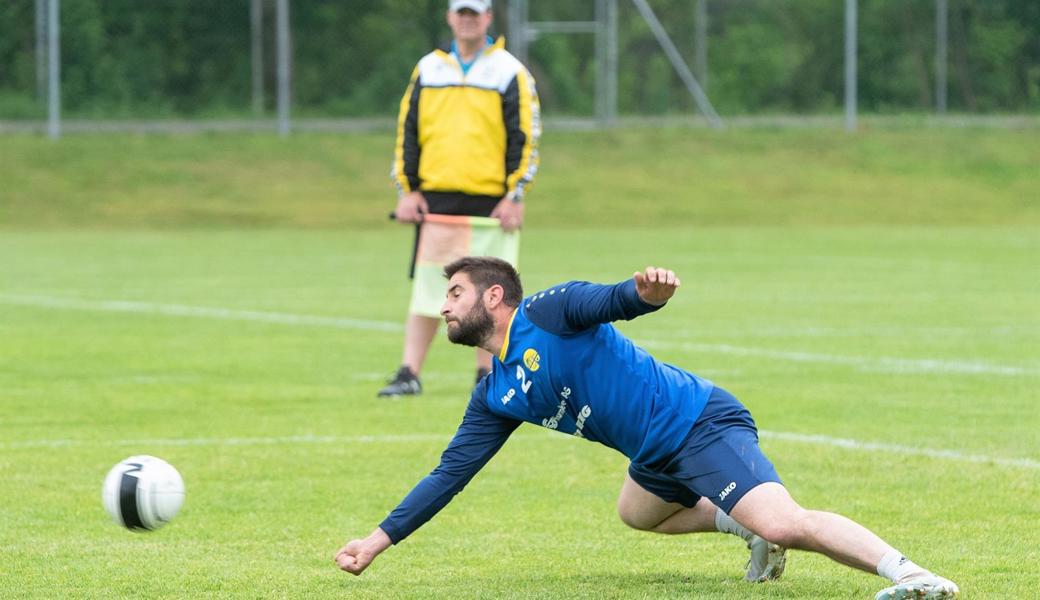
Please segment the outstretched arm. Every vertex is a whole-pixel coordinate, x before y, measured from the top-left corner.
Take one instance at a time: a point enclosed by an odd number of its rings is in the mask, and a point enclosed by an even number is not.
[[[367,538],[351,540],[335,554],[335,562],[343,570],[356,575],[360,575],[378,555],[391,545],[398,543],[431,518],[448,503],[493,456],[520,422],[497,416],[491,412],[484,399],[485,383],[475,391],[459,429],[442,456],[439,466],[420,482],[375,530]]]
[[[528,317],[540,328],[559,335],[573,334],[599,324],[622,320],[630,320],[658,309],[673,296],[680,283],[674,272],[663,268],[647,267],[644,271],[635,273],[633,278],[614,285],[603,285],[584,282],[571,282],[562,284],[531,297],[525,306]]]

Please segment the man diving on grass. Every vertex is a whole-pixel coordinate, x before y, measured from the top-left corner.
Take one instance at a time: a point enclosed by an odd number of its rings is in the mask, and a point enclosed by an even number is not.
[[[841,515],[802,508],[791,496],[759,446],[756,425],[747,409],[731,394],[707,380],[654,358],[610,325],[613,321],[633,319],[662,308],[680,286],[680,279],[670,270],[650,267],[613,286],[571,281],[524,298],[519,275],[508,262],[488,257],[467,257],[446,265],[447,295],[441,311],[452,343],[483,348],[495,356],[492,371],[475,388],[459,428],[436,466],[367,538],[349,541],[334,557],[340,568],[358,576],[383,551],[407,537],[444,507],[494,455],[523,421],[614,447],[631,461],[617,502],[620,519],[634,529],[670,534],[721,532],[743,537],[752,553],[744,579],[758,583],[779,578],[784,571],[787,548],[817,552],[843,564],[890,579],[893,584],[877,593],[876,600],[956,598],[958,586],[920,567],[866,528]]]

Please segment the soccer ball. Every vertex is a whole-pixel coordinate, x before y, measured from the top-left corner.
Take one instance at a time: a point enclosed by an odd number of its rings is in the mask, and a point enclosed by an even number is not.
[[[184,485],[181,476],[173,466],[158,458],[144,455],[130,457],[115,465],[108,473],[104,481],[102,492],[103,507],[117,524],[135,531],[154,531],[167,523],[177,514],[184,500]]]

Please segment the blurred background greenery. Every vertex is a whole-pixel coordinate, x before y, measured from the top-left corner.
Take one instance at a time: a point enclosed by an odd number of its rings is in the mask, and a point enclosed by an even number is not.
[[[186,0],[150,2],[139,0],[66,0],[61,4],[63,112],[70,118],[234,117],[251,115],[250,0]],[[708,93],[720,114],[817,114],[840,111],[843,95],[844,3],[839,0],[711,0],[708,5]],[[421,55],[448,39],[444,0],[310,0],[292,2],[293,111],[301,117],[353,117],[393,115],[413,66]],[[1040,112],[1040,3],[1033,0],[949,0],[949,110],[960,112]],[[930,111],[935,104],[935,0],[859,0],[859,109],[870,114]],[[696,107],[632,3],[619,2],[619,109],[622,116],[694,112]],[[547,115],[592,115],[594,108],[595,51],[593,35],[545,34],[530,45],[530,61]],[[34,23],[35,0],[6,0],[0,4],[0,119],[37,119],[45,114],[37,94]],[[693,63],[696,10],[694,0],[653,0],[651,4],[686,60]],[[530,0],[530,20],[576,21],[593,19],[595,3]],[[264,45],[268,111],[274,106],[274,22],[271,0],[267,0]],[[496,1],[496,31],[507,35],[507,0]]]

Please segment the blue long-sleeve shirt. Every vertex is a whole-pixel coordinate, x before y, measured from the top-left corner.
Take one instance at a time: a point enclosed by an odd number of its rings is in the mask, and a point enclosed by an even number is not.
[[[525,298],[513,315],[501,352],[494,360],[492,372],[476,386],[458,430],[441,457],[441,463],[411,491],[380,525],[395,544],[402,540],[441,510],[500,449],[512,432],[524,421],[594,441],[618,450],[636,464],[653,465],[675,454],[703,409],[714,386],[711,382],[655,359],[610,325],[611,321],[631,319],[658,309],[640,300],[633,279],[614,285],[598,285],[580,281],[562,284]]]

